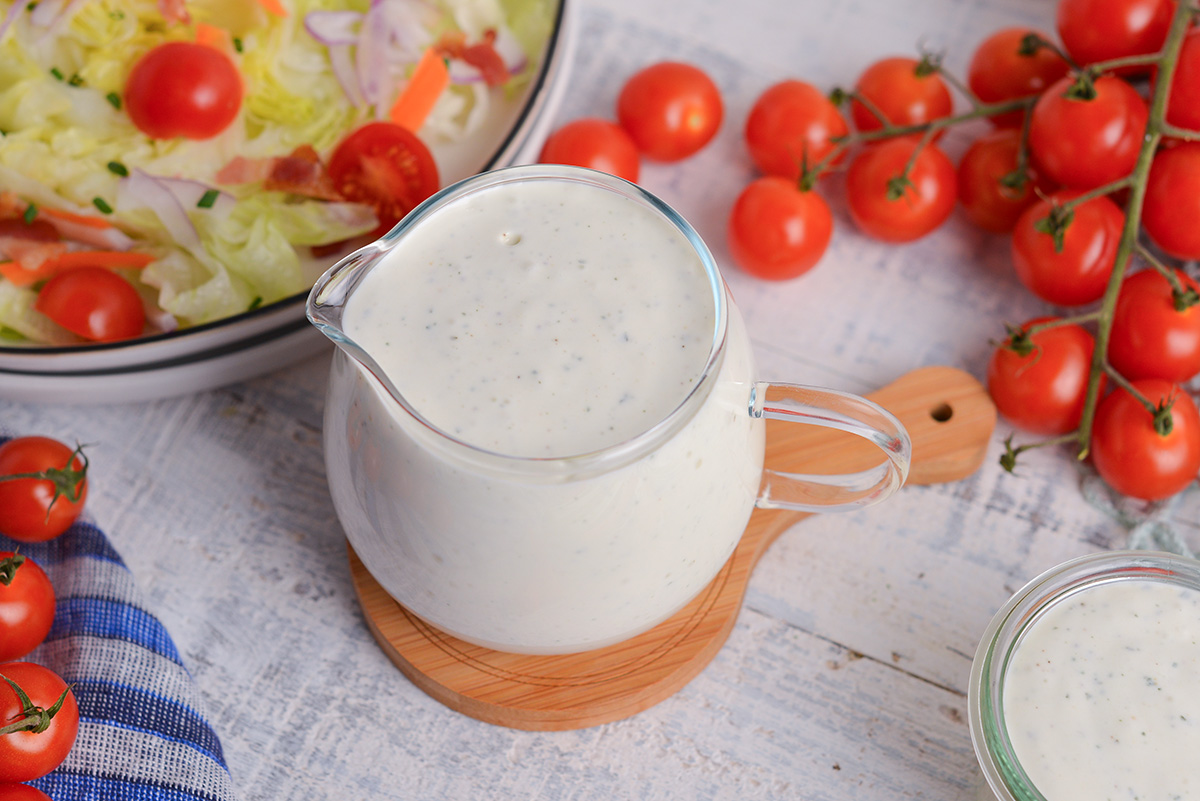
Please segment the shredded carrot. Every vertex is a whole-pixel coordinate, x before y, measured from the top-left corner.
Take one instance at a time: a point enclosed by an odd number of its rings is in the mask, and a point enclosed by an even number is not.
[[[223,52],[227,52],[233,50],[233,37],[227,29],[204,22],[197,22],[195,38],[196,43],[212,47]]]
[[[438,99],[449,83],[449,73],[445,58],[433,47],[427,49],[418,62],[408,83],[397,98],[390,110],[389,117],[392,122],[415,133],[422,125]]]
[[[19,287],[28,287],[53,275],[46,268],[45,261],[35,269],[27,269],[18,263],[12,261],[0,262],[0,274],[10,282]]]
[[[268,12],[279,17],[288,17],[288,10],[283,6],[281,0],[258,0],[259,5]]]
[[[48,216],[75,223],[84,226],[99,229],[108,229],[113,227],[112,223],[105,219],[97,216],[87,215],[56,209],[38,206],[37,212]]]
[[[141,269],[153,262],[155,258],[149,254],[124,251],[73,251],[45,261],[33,269],[29,269],[16,262],[9,261],[0,263],[0,274],[17,286],[26,287],[48,279],[62,272],[85,267],[99,267],[111,269]]]

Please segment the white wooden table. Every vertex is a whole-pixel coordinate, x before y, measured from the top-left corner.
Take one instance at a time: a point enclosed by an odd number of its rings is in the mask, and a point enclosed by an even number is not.
[[[236,783],[246,799],[772,799],[956,799],[974,794],[979,777],[966,723],[965,694],[971,657],[990,615],[1027,579],[1067,557],[1125,544],[1126,530],[1082,499],[1077,471],[1066,451],[1029,453],[1017,478],[996,465],[1007,426],[1001,422],[982,470],[959,484],[908,488],[882,506],[848,515],[809,518],[784,535],[759,564],[736,629],[717,659],[678,695],[631,719],[574,732],[534,733],[489,726],[448,710],[405,681],[369,635],[352,592],[342,535],[328,495],[320,446],[327,354],[246,383],[181,398],[135,404],[85,407],[0,402],[0,425],[14,433],[41,433],[92,444],[91,516],[112,538],[172,634],[204,695]],[[642,183],[682,211],[727,264],[724,226],[730,204],[753,173],[740,136],[745,115],[760,90],[786,76],[848,87],[871,60],[914,51],[918,43],[948,50],[947,63],[961,74],[975,45],[997,27],[1022,23],[1053,31],[1050,0],[575,0],[580,33],[568,95],[556,119],[612,114],[622,81],[641,65],[668,58],[702,64],[724,91],[727,117],[716,142],[685,163],[644,166]],[[830,186],[838,227],[827,259],[809,276],[782,285],[757,282],[727,266],[726,275],[751,328],[763,376],[866,392],[920,365],[948,363],[982,377],[991,338],[1045,308],[1022,291],[1011,272],[1006,239],[978,233],[958,213],[944,229],[913,245],[885,246],[857,235],[842,208],[836,178]],[[1200,505],[1195,491],[1171,512],[1179,529],[1195,543]],[[948,135],[944,146],[957,157],[973,128]]]

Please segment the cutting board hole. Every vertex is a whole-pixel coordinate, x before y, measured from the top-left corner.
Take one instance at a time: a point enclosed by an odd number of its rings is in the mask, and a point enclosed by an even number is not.
[[[953,415],[953,409],[948,403],[942,403],[933,409],[930,413],[931,417],[937,422],[942,423],[949,421]]]

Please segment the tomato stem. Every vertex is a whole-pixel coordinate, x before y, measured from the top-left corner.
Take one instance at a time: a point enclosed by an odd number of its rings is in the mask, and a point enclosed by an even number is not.
[[[29,479],[50,481],[56,490],[47,509],[47,520],[51,510],[60,497],[64,497],[71,503],[78,503],[90,464],[83,445],[78,444],[62,468],[51,468],[37,472],[0,475],[0,481]],[[82,464],[78,469],[73,466],[77,457],[82,460]]]
[[[26,561],[26,557],[18,553],[13,553],[12,555],[0,561],[0,584],[6,586],[10,586],[15,578],[18,570]]]
[[[35,705],[24,690],[16,682],[0,673],[0,679],[4,680],[15,692],[22,706],[22,710],[14,722],[0,728],[0,735],[19,732],[42,733],[49,727],[53,719],[61,709],[70,690],[70,685],[66,688],[53,705],[48,708],[43,708]]]
[[[1000,463],[1004,470],[1014,474],[1018,458],[1020,454],[1032,449],[1062,444],[1073,441],[1075,437],[1073,432],[1060,436],[1036,442],[1022,444],[1014,447],[1012,433],[1004,440],[1005,451],[1000,458]]]
[[[1029,32],[1022,39],[1018,49],[1018,55],[1033,57],[1041,49],[1050,50],[1070,66],[1071,70],[1078,70],[1079,66],[1066,52],[1055,43],[1034,32]]]

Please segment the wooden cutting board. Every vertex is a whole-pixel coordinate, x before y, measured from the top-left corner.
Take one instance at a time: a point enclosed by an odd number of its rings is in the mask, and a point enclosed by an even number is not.
[[[499,652],[473,645],[439,631],[408,612],[378,585],[350,547],[351,575],[368,625],[383,649],[409,679],[429,695],[457,711],[489,723],[527,730],[564,730],[591,726],[631,716],[674,694],[703,669],[718,652],[734,626],[753,567],[767,548],[785,530],[808,514],[756,508],[733,555],[713,581],[679,613],[653,629],[617,645],[579,654],[535,656]],[[997,415],[985,389],[970,375],[949,367],[920,368],[868,396],[901,419],[913,441],[913,458],[908,483],[923,484],[956,481],[973,473],[982,464]],[[767,422],[766,466],[789,472],[851,472],[878,463],[878,451],[866,441],[829,429]]]

